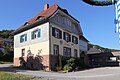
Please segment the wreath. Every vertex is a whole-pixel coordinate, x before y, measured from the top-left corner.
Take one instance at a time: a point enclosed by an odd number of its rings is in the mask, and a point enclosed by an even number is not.
[[[101,0],[103,1],[99,0],[81,0],[84,2],[91,5],[100,6],[106,6],[111,5],[116,3],[116,0]]]

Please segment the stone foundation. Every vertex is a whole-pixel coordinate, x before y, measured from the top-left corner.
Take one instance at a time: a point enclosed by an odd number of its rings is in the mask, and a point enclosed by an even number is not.
[[[42,55],[42,57],[41,55],[42,59],[40,63],[43,64],[41,65],[45,67],[43,68],[47,71],[50,71],[51,69],[50,68],[50,64],[49,55]],[[16,66],[20,66],[24,60],[26,62],[27,61],[27,57],[23,57],[23,60],[21,62],[20,58],[14,58],[14,65]],[[37,62],[33,62],[33,64],[36,64],[33,66],[38,68],[39,67],[37,66],[42,67],[37,64],[35,63]],[[38,61],[38,63],[39,63],[39,62]]]

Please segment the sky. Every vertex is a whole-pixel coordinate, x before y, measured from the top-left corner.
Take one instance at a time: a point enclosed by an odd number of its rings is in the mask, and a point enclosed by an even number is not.
[[[71,15],[79,21],[80,21],[80,24],[85,37],[91,42],[89,43],[91,43],[102,46],[102,47],[116,49],[120,49],[120,47],[118,35],[119,34],[115,33],[115,26],[114,22],[115,16],[115,9],[113,4],[112,6],[98,7],[89,5],[83,2],[81,1],[83,0],[0,0],[0,30],[9,30],[14,29],[14,30],[18,28],[26,22],[32,18],[43,10],[45,4],[47,3],[51,6],[56,3],[57,4],[62,8],[63,8],[67,9],[70,15]]]

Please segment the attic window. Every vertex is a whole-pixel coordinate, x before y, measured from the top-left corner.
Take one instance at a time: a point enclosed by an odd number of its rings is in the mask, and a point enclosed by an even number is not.
[[[29,23],[27,21],[24,25],[25,27],[25,25],[29,25]]]
[[[38,16],[36,20],[40,20],[45,16]]]

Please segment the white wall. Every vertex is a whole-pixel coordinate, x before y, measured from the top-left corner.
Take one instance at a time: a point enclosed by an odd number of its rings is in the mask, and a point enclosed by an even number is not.
[[[49,39],[49,24],[47,21],[47,23],[37,26],[31,29],[25,31],[14,36],[14,48],[17,48],[29,45],[32,45],[33,44],[42,42],[50,40]],[[37,28],[41,29],[41,37],[37,39],[33,39],[32,41],[31,37],[31,32],[35,30],[35,29],[39,29]],[[27,34],[27,41],[22,43],[20,43],[20,36],[24,34]]]

